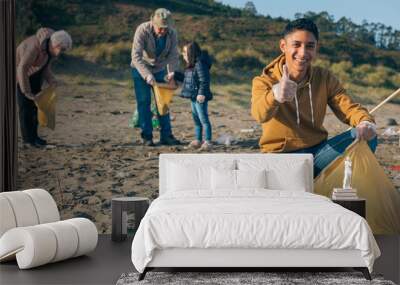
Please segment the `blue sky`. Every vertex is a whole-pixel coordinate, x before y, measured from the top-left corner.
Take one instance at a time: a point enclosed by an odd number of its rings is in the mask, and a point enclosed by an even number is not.
[[[351,19],[355,23],[360,24],[364,19],[370,22],[379,22],[392,27],[400,31],[400,0],[382,0],[378,1],[358,0],[279,0],[272,1],[266,0],[253,0],[258,12],[264,15],[269,15],[273,17],[281,16],[289,19],[293,19],[295,13],[299,12],[303,13],[307,11],[320,12],[325,11],[334,16],[335,22],[343,16]],[[218,2],[235,7],[243,8],[247,0],[222,0]]]

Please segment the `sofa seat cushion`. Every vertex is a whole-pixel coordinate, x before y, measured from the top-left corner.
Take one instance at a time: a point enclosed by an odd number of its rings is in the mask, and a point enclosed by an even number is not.
[[[75,218],[67,220],[50,223],[31,226],[14,228],[7,231],[0,239],[0,261],[10,260],[16,258],[18,265],[20,269],[27,269],[85,254],[95,249],[98,239],[98,235],[96,227],[90,220],[83,218]]]

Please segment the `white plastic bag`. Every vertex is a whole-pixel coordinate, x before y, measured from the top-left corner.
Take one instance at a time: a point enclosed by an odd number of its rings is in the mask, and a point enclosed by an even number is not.
[[[390,137],[394,136],[399,135],[400,131],[396,130],[396,127],[392,126],[393,127],[389,127],[381,134],[384,136]]]
[[[216,142],[219,144],[224,144],[226,146],[230,146],[236,139],[231,135],[225,133],[221,135],[217,138]]]

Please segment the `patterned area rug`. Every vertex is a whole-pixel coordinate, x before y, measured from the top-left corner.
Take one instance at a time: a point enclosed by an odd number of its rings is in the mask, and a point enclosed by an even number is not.
[[[139,273],[134,273],[122,274],[115,285],[139,285],[154,284],[161,285],[165,284],[176,285],[196,284],[229,285],[261,284],[274,285],[322,284],[325,285],[354,285],[363,284],[396,285],[392,281],[384,280],[382,276],[378,275],[372,275],[373,281],[366,280],[360,272],[295,272],[246,272],[148,272],[144,280],[138,281]]]

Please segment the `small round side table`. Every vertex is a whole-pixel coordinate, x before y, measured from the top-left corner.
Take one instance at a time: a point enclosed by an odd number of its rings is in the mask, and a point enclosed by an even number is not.
[[[124,241],[127,237],[127,230],[128,212],[133,211],[135,216],[135,231],[138,229],[139,225],[147,210],[149,206],[149,199],[144,197],[120,197],[116,198],[112,198],[112,241]]]

